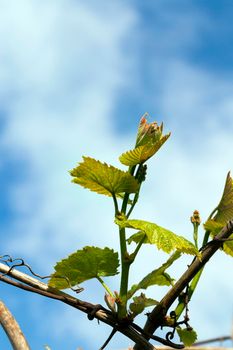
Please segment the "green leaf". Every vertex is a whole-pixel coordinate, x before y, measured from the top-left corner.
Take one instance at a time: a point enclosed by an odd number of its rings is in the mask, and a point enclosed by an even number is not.
[[[200,254],[195,246],[189,241],[183,237],[177,235],[169,230],[150,222],[139,220],[117,220],[115,221],[119,226],[137,229],[143,231],[147,236],[149,242],[156,245],[158,249],[160,249],[167,253],[169,253],[174,250],[179,251],[183,253],[200,256]]]
[[[143,244],[151,244],[146,235],[143,231],[139,231],[129,237],[127,240],[128,244],[129,244],[133,243],[131,242],[138,243],[142,240],[142,237],[143,239],[145,235],[146,236],[143,242]]]
[[[210,231],[212,234],[214,236],[219,233],[224,226],[224,224],[222,224],[213,220],[214,219],[209,219],[209,220],[205,222],[204,226],[205,230]]]
[[[208,231],[210,231],[210,235],[213,237],[217,235],[225,225],[221,223],[217,222],[212,219],[210,219],[204,224],[204,228]],[[222,250],[227,254],[231,256],[233,256],[233,233],[231,236],[230,234],[229,240],[224,242],[223,245],[224,246],[220,249]]]
[[[233,219],[233,181],[231,177],[229,172],[227,175],[226,181],[223,194],[220,202],[217,208],[217,213],[214,218],[215,221],[221,224],[222,224],[226,225],[228,221]],[[229,240],[223,243],[223,248],[222,250],[227,254],[231,256],[233,256],[233,233],[229,238]]]
[[[204,224],[204,228],[209,231],[212,237],[219,233],[222,228],[226,225],[229,220],[233,219],[233,181],[230,175],[230,172],[228,172],[223,193],[222,197],[220,201],[220,202],[216,208],[216,212],[215,216]],[[222,250],[227,254],[231,256],[233,256],[233,233],[229,238],[229,240],[223,243],[223,247]]]
[[[141,293],[140,296],[137,296],[133,298],[133,302],[129,304],[130,311],[132,312],[133,316],[134,317],[143,312],[146,307],[155,306],[153,305],[158,305],[159,302],[151,298],[147,298],[144,293]]]
[[[150,116],[146,112],[142,117],[139,124],[138,129],[136,140],[136,147],[150,143],[154,143],[161,138],[163,130],[163,123],[159,126],[156,121],[151,122],[148,122],[146,118],[146,117]]]
[[[230,175],[230,172],[228,172],[224,189],[222,197],[219,204],[216,208],[217,212],[213,219],[217,222],[225,224],[230,220],[233,218],[233,181]]]
[[[181,342],[186,346],[191,346],[197,339],[197,334],[193,329],[189,328],[185,329],[180,329],[182,328],[178,327],[176,329],[179,336]]]
[[[105,163],[101,163],[101,162],[89,157],[83,157],[84,161],[77,166],[77,167],[70,171],[71,176],[74,177],[72,181],[92,191],[109,196],[120,194],[123,192],[132,193],[136,193],[139,188],[139,183],[132,175],[127,172],[121,170]]]
[[[103,276],[112,276],[118,273],[117,269],[119,265],[118,253],[107,247],[103,249],[96,247],[85,246],[82,250],[79,250],[57,263],[55,267],[55,271],[51,277],[49,281],[49,286],[59,289],[65,289],[79,284],[85,281],[93,278],[97,278]]]
[[[139,283],[132,286],[128,293],[127,297],[128,299],[132,297],[134,293],[141,289],[146,289],[150,286],[155,285],[165,286],[164,285],[168,286],[172,284],[173,280],[169,275],[169,274],[165,273],[165,270],[171,266],[175,260],[176,260],[180,257],[181,253],[180,252],[176,252],[172,254],[172,255],[167,261],[158,268],[154,270],[143,278]]]
[[[233,257],[233,234],[229,237],[229,241],[224,242],[223,245],[223,251],[227,254]]]
[[[170,136],[170,132],[169,134],[163,136],[158,140],[154,143],[150,143],[136,147],[135,149],[128,151],[122,154],[119,158],[120,162],[125,165],[128,166],[133,166],[138,164],[143,163],[153,156],[160,148]]]

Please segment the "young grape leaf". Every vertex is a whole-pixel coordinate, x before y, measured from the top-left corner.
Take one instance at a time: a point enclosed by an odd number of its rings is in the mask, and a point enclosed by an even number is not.
[[[73,178],[73,182],[78,184],[92,191],[109,196],[120,194],[124,192],[131,193],[136,193],[139,188],[139,183],[132,175],[127,172],[121,170],[105,163],[101,163],[101,162],[89,157],[83,157],[84,161],[77,166],[77,167],[70,171],[70,173]]]
[[[190,328],[191,329],[183,329],[179,327],[176,328],[176,329],[179,336],[180,340],[184,345],[188,347],[192,345],[197,339],[197,334],[194,330]]]
[[[120,162],[125,165],[128,166],[133,166],[138,164],[143,163],[153,156],[161,147],[169,137],[170,133],[168,134],[163,136],[158,140],[154,143],[150,143],[136,147],[135,149],[128,151],[122,154],[119,158]]]
[[[223,193],[221,200],[216,209],[216,213],[215,216],[204,224],[205,229],[209,231],[210,231],[212,237],[214,237],[227,223],[227,222],[233,218],[233,181],[231,177],[230,172],[228,172]],[[229,240],[223,243],[223,247],[222,250],[227,254],[231,256],[233,256],[233,233],[229,238]]]
[[[224,226],[224,224],[217,222],[212,219],[210,219],[206,221],[203,226],[204,226],[204,227],[206,231],[210,231],[212,234],[214,236],[219,233]]]
[[[129,237],[127,240],[128,244],[129,244],[133,243],[131,242],[138,243],[144,238],[143,244],[151,244],[146,235],[143,231],[139,231]]]
[[[181,255],[181,253],[177,251],[176,252],[172,254],[170,258],[163,264],[158,268],[154,270],[143,278],[139,283],[132,286],[127,295],[128,299],[132,297],[135,293],[136,292],[141,289],[146,289],[150,286],[155,285],[165,286],[164,285],[170,286],[174,280],[164,271],[172,265],[174,261],[178,259]]]
[[[233,234],[229,237],[229,241],[224,242],[223,245],[223,251],[227,254],[233,257]]]
[[[159,302],[151,298],[147,298],[144,293],[141,293],[140,296],[137,296],[133,298],[133,302],[129,304],[130,311],[132,312],[132,316],[135,317],[139,314],[143,312],[146,307],[155,306],[153,305],[158,305]]]
[[[118,273],[117,269],[119,265],[118,253],[107,247],[103,249],[96,247],[87,246],[80,250],[79,250],[57,263],[55,267],[54,266],[55,271],[52,275],[49,281],[49,286],[59,289],[65,289],[79,284],[85,281],[93,278],[97,278],[103,276],[112,276]]]
[[[224,189],[222,197],[219,204],[216,209],[217,211],[216,215],[212,218],[217,222],[225,224],[230,220],[233,218],[233,181],[230,175],[230,172],[228,172]]]
[[[158,249],[160,249],[167,253],[169,253],[174,250],[179,251],[183,253],[200,256],[200,254],[195,246],[189,241],[183,237],[177,235],[169,230],[166,229],[153,223],[141,220],[117,220],[115,221],[119,226],[137,229],[143,231],[147,236],[149,242],[156,245]]]
[[[221,223],[217,222],[212,219],[210,219],[204,224],[204,228],[208,231],[210,231],[210,235],[213,237],[217,235],[225,225]],[[233,233],[229,238],[229,240],[223,243],[223,247],[220,249],[222,250],[227,254],[231,256],[233,256]]]
[[[146,112],[142,117],[139,124],[138,129],[136,140],[136,147],[150,143],[154,143],[161,138],[163,130],[163,123],[159,126],[156,121],[151,122],[148,122],[146,117],[149,116]]]

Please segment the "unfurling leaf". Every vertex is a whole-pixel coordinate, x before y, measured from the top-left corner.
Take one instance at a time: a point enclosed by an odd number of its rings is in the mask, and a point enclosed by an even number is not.
[[[214,219],[209,219],[209,220],[205,222],[204,226],[205,230],[210,231],[212,234],[214,236],[219,233],[224,226],[224,224],[222,224],[213,220]]]
[[[73,182],[78,184],[92,191],[109,196],[120,194],[125,192],[130,193],[136,193],[139,188],[139,183],[132,175],[127,172],[121,170],[105,163],[101,163],[101,162],[89,157],[83,157],[84,161],[77,166],[77,167],[70,171],[70,173],[73,178]]]
[[[180,340],[184,345],[189,347],[190,346],[197,340],[197,334],[193,329],[189,328],[183,329],[179,327],[176,328],[176,329],[179,336]]]
[[[160,126],[155,122],[148,123],[146,117],[148,114],[146,113],[141,119],[139,124],[137,136],[136,141],[136,147],[142,146],[147,144],[154,144],[161,139],[163,130],[163,122]]]
[[[106,292],[104,298],[104,299],[107,305],[112,312],[116,312],[116,297],[108,294]]]
[[[217,222],[212,219],[209,219],[204,225],[205,230],[210,231],[211,236],[213,237],[217,235],[225,225],[221,223]],[[233,256],[233,233],[231,236],[230,234],[229,240],[225,241],[222,248],[219,248],[222,250],[227,254],[231,256]]]
[[[148,287],[153,285],[168,286],[172,284],[173,280],[165,271],[168,268],[173,264],[173,262],[179,258],[181,254],[180,252],[176,252],[172,254],[172,255],[165,263],[158,268],[154,270],[143,278],[139,283],[132,286],[128,293],[127,297],[128,299],[132,297],[134,293],[141,289],[147,289]]]
[[[126,152],[122,154],[119,158],[120,162],[125,165],[128,166],[133,166],[138,164],[143,163],[153,156],[161,147],[169,137],[171,135],[169,134],[168,134],[164,136],[154,144],[147,144],[142,146],[138,146],[138,147],[132,150]]]
[[[169,230],[150,222],[139,220],[116,220],[116,222],[119,226],[137,229],[143,231],[146,235],[150,243],[156,245],[158,249],[160,249],[167,253],[169,253],[175,250],[183,253],[200,256],[200,254],[195,246],[189,241],[183,237],[177,235]]]
[[[151,244],[145,233],[143,231],[139,231],[132,235],[127,239],[128,244],[129,244],[133,243],[131,242],[138,243],[143,239],[143,244]]]
[[[151,298],[147,298],[144,293],[141,293],[140,296],[137,296],[133,298],[133,302],[129,305],[130,311],[132,312],[132,316],[134,317],[143,312],[146,307],[157,305],[159,302]]]
[[[230,172],[228,172],[224,189],[222,197],[219,204],[216,209],[217,211],[216,215],[213,217],[214,221],[225,224],[230,220],[233,218],[233,181],[230,175]]]
[[[117,269],[119,265],[118,253],[107,247],[103,249],[96,247],[85,246],[82,250],[79,250],[57,263],[55,267],[55,271],[52,275],[49,281],[49,286],[59,289],[65,289],[79,284],[85,281],[93,278],[97,278],[103,276],[112,276],[118,273]]]
[[[212,237],[219,233],[222,228],[226,225],[229,220],[233,219],[233,180],[228,172],[222,197],[219,204],[216,209],[216,213],[213,217],[213,218],[209,220],[204,224],[204,228],[209,231]],[[227,254],[231,256],[233,256],[233,233],[229,238],[229,240],[223,243],[223,245],[222,250]]]
[[[162,123],[159,127],[156,122],[148,123],[144,115],[141,120],[139,125],[135,148],[122,154],[119,158],[121,163],[127,166],[132,166],[143,163],[153,156],[160,148],[166,141],[170,137],[170,133],[166,135],[162,135],[163,127]]]
[[[229,241],[224,242],[223,245],[223,251],[227,254],[233,257],[233,234],[229,237]]]

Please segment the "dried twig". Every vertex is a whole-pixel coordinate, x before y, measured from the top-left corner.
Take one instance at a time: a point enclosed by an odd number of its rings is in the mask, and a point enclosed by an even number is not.
[[[222,337],[218,337],[205,340],[199,341],[192,345],[195,346],[199,346],[215,342],[222,342],[227,340],[231,340],[233,338],[230,336],[220,336]]]
[[[8,337],[9,341],[10,341],[14,350],[30,350],[29,346],[17,322],[8,309],[5,304],[1,301],[0,302],[0,323]]]

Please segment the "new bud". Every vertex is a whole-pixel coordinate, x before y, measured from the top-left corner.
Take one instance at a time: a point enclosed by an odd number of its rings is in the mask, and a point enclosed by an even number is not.
[[[201,220],[200,216],[199,211],[195,210],[193,213],[193,214],[190,219],[193,224],[195,224],[200,225],[201,221]]]
[[[135,147],[141,146],[149,143],[153,143],[160,139],[162,135],[162,124],[160,127],[156,122],[148,123],[146,118],[145,117],[146,113],[141,119],[139,124],[137,136],[136,141],[136,145]]]
[[[115,302],[116,298],[106,293],[105,294],[104,298],[107,305],[111,311],[115,313],[116,311],[116,306]]]

